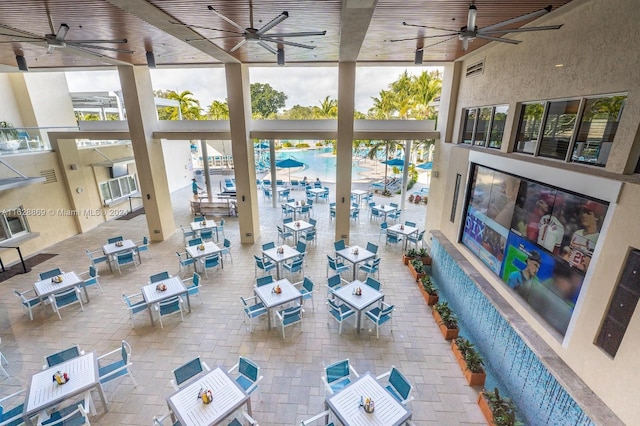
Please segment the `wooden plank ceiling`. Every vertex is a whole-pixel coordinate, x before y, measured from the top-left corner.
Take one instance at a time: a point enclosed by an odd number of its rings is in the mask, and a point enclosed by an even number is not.
[[[408,64],[413,62],[415,49],[447,38],[431,38],[391,43],[387,40],[440,35],[442,31],[403,26],[401,22],[458,30],[466,24],[469,0],[252,0],[252,11],[248,0],[0,0],[0,34],[0,57],[0,71],[17,71],[16,55],[24,56],[30,70],[45,69],[107,68],[119,64],[146,65],[145,51],[153,51],[158,66],[199,66],[218,65],[224,62],[239,62],[251,64],[276,64],[276,56],[253,41],[232,52],[228,51],[243,38],[230,32],[239,30],[209,10],[209,5],[245,29],[250,27],[250,16],[253,12],[253,26],[258,29],[285,11],[289,14],[288,18],[272,29],[268,33],[326,31],[326,35],[290,38],[286,40],[315,46],[314,50],[284,45],[287,64],[335,63],[340,60],[355,60],[359,62]],[[555,10],[572,0],[476,0],[477,14],[477,27],[481,28],[552,5]],[[21,33],[35,37],[43,37],[58,29],[63,22],[70,27],[65,40],[127,39],[127,44],[99,44],[105,47],[132,50],[132,54],[96,49],[102,56],[83,54],[69,47],[57,48],[49,55],[45,40],[30,42],[16,36]],[[452,62],[464,55],[461,42],[455,38],[424,50],[424,63]],[[470,44],[469,51],[473,51],[488,42],[477,39]],[[341,57],[341,50],[358,52],[355,58]],[[529,22],[521,22],[510,28],[523,26]],[[343,48],[351,42],[351,50]]]

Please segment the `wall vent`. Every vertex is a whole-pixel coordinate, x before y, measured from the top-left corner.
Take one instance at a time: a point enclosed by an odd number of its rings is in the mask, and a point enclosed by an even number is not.
[[[482,75],[483,74],[484,66],[484,59],[481,60],[481,61],[468,66],[466,69],[466,74],[465,74],[467,78],[475,76]]]
[[[40,171],[40,175],[46,179],[43,183],[44,184],[56,183],[57,181],[57,177],[54,169],[50,169],[48,170],[42,170]]]

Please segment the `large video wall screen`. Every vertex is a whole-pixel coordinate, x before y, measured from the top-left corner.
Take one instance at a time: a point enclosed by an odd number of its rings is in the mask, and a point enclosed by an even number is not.
[[[472,169],[471,189],[466,208],[462,242],[557,331],[564,335],[581,289],[609,204],[475,164]]]

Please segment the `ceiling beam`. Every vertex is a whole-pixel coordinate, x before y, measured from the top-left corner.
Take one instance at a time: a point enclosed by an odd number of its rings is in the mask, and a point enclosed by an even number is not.
[[[145,0],[106,0],[111,4],[158,28],[164,32],[186,43],[223,63],[240,63],[240,61],[210,41],[207,40],[188,42],[184,40],[203,37],[200,34],[185,26],[173,24],[170,22],[179,22],[179,20],[161,10]]]
[[[356,62],[374,12],[377,4],[377,0],[342,0],[342,10],[340,28],[340,41],[339,62]]]

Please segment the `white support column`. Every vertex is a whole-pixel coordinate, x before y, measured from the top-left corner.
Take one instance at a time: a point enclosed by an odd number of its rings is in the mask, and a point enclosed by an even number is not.
[[[404,219],[404,215],[406,198],[406,190],[408,182],[408,173],[410,162],[412,142],[411,140],[405,140],[405,151],[403,173],[400,209],[401,214],[398,221],[402,221]]]
[[[337,157],[336,172],[336,184],[335,197],[336,203],[335,240],[345,239],[348,244],[350,231],[350,201],[352,178],[352,149],[354,134],[354,114],[356,62],[340,62],[339,67],[338,98],[338,132],[336,153]]]

